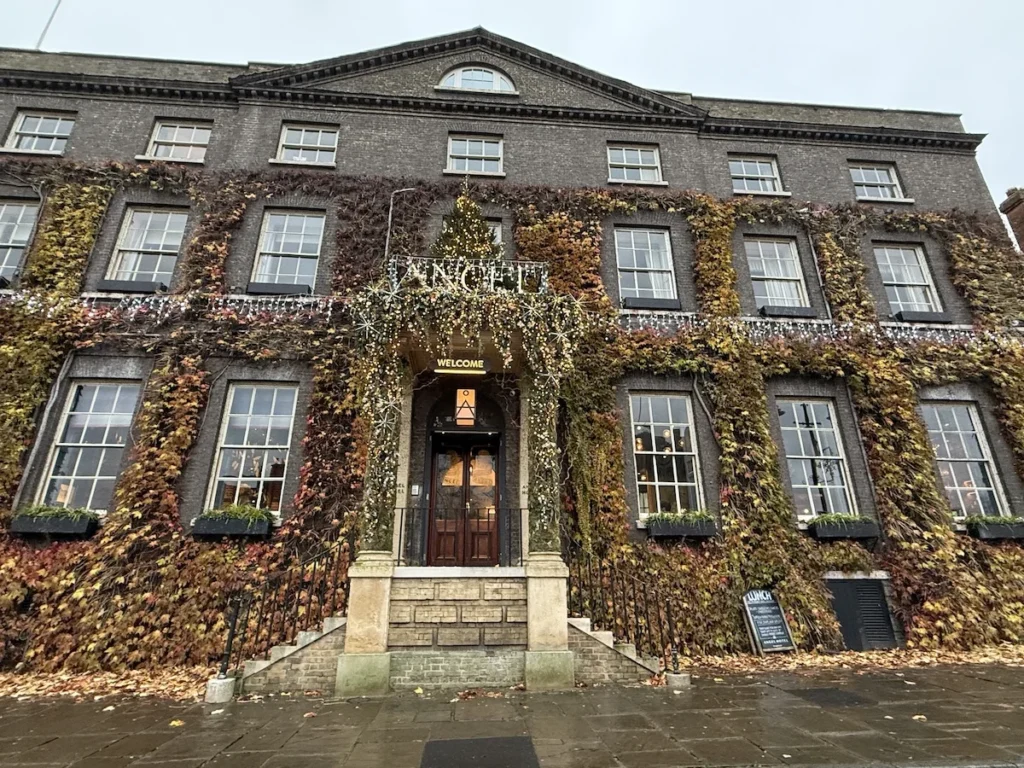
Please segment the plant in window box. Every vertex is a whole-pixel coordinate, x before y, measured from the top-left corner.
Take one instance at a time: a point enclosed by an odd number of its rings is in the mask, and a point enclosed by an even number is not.
[[[647,535],[652,538],[687,537],[694,538],[711,538],[718,534],[718,526],[715,517],[707,511],[683,511],[676,513],[655,513],[646,517]]]
[[[838,513],[818,515],[809,524],[809,531],[813,537],[820,540],[843,539],[866,539],[877,538],[880,534],[878,523],[873,519],[863,516]]]
[[[92,510],[67,508],[57,506],[35,505],[24,510],[12,518],[10,528],[11,532],[21,534],[34,534],[64,536],[79,536],[86,537],[92,534],[98,525],[99,515]]]
[[[230,504],[217,509],[209,510],[196,517],[192,522],[192,536],[268,536],[273,516],[271,511],[250,505],[238,504]]]
[[[1007,516],[972,516],[965,519],[968,532],[973,537],[984,540],[1024,539],[1024,518]]]

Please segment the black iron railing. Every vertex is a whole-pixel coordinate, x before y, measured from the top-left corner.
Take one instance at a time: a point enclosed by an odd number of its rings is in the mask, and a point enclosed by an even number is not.
[[[673,619],[671,603],[657,584],[639,578],[629,573],[629,566],[611,559],[598,557],[586,551],[575,542],[563,544],[563,552],[569,569],[568,592],[567,598],[570,617],[590,618],[592,630],[611,631],[616,641],[633,644],[640,656],[659,659],[664,669],[678,671],[678,631]]]
[[[325,618],[347,614],[349,588],[348,569],[355,556],[355,536],[349,534],[326,542],[320,550],[286,571],[268,579],[261,588],[238,591],[229,597],[227,612],[227,636],[219,674],[224,678],[230,669],[237,669],[248,659],[265,657],[274,645],[293,643],[300,631],[321,630]]]
[[[396,562],[400,565],[456,565],[463,566],[486,565],[517,566],[522,565],[521,531],[523,512],[521,508],[457,506],[431,509],[424,507],[397,508],[395,514],[395,522],[398,535]]]

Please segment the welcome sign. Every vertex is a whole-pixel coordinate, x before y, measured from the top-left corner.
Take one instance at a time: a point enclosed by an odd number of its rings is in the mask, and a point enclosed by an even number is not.
[[[450,374],[463,374],[482,375],[490,371],[490,367],[486,359],[479,358],[457,357],[449,357],[447,358],[439,358],[434,361],[433,369],[435,373]]]

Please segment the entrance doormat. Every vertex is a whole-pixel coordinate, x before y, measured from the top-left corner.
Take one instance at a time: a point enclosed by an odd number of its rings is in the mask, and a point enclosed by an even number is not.
[[[517,737],[482,738],[430,741],[426,743],[421,763],[421,768],[540,768],[531,739],[525,736]]]

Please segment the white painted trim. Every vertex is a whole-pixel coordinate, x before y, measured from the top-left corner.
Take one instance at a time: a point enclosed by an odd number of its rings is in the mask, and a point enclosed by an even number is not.
[[[526,578],[525,567],[446,567],[419,566],[395,566],[393,578],[435,578],[447,579],[470,578]]]
[[[738,191],[733,190],[733,196],[751,196],[774,197],[792,197],[792,192],[786,191],[760,191],[756,190]]]
[[[10,147],[0,147],[0,153],[7,154],[27,155],[48,156],[63,156],[64,152],[60,151],[34,150],[29,150]]]
[[[858,197],[855,199],[859,202],[864,202],[884,204],[888,204],[892,203],[897,204],[912,204],[916,201],[912,198],[885,198],[863,197]]]
[[[844,572],[842,571],[826,571],[823,576],[824,580],[835,579],[862,579],[889,580],[890,576],[886,571],[876,570],[872,571]]]
[[[146,154],[135,155],[135,160],[149,162],[161,162],[169,164],[182,164],[205,165],[205,160],[188,159],[176,159],[156,157]]]
[[[669,186],[668,181],[642,181],[632,180],[608,179],[607,184],[646,186],[661,186],[665,187]]]
[[[275,158],[271,158],[267,161],[271,164],[279,165],[296,166],[306,168],[336,169],[337,165],[336,162],[328,163],[318,163],[298,161],[284,160]]]

